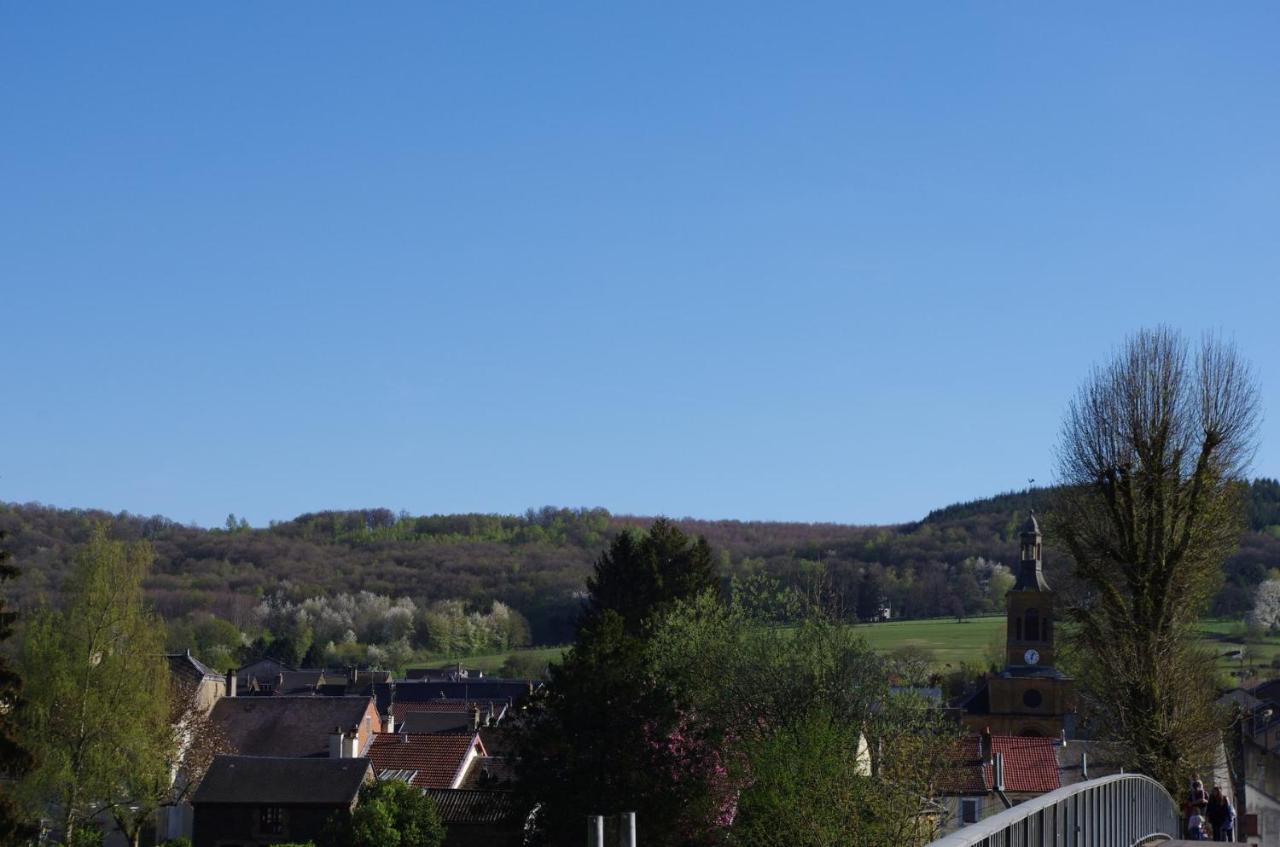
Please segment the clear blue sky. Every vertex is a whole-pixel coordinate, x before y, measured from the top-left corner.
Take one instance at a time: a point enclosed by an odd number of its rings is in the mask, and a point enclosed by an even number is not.
[[[1231,335],[1260,371],[1268,414],[1255,472],[1280,476],[1280,4],[1226,4],[816,3],[34,3],[0,2],[0,346],[5,364],[0,429],[0,499],[122,509],[217,525],[232,511],[258,525],[308,510],[380,505],[420,513],[597,504],[622,513],[883,523],[913,519],[935,506],[1049,479],[1063,406],[1093,364],[1134,328],[1159,322]]]

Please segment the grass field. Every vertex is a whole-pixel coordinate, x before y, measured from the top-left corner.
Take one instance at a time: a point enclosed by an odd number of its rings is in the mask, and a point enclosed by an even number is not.
[[[892,621],[858,625],[855,630],[866,639],[870,647],[880,652],[888,652],[901,646],[918,646],[933,653],[939,666],[956,665],[964,661],[974,664],[983,664],[992,644],[1003,645],[1005,634],[1005,616],[972,617],[958,622],[954,618],[926,620]]]
[[[933,654],[939,670],[965,662],[982,667],[988,662],[994,646],[1002,657],[1005,634],[1005,616],[973,617],[960,622],[952,618],[944,619],[897,621],[857,625],[856,630],[874,650],[883,653],[908,645],[924,648]],[[1247,666],[1264,676],[1279,675],[1280,671],[1270,669],[1271,662],[1280,657],[1280,636],[1264,636],[1246,640],[1240,622],[1211,620],[1200,625],[1202,644],[1216,656],[1219,669],[1229,674]],[[504,652],[452,660],[495,675],[512,652]],[[515,651],[519,655],[532,656],[543,662],[556,661],[568,647],[554,646]],[[1227,654],[1244,649],[1245,661]],[[441,659],[434,664],[444,664],[451,660]]]

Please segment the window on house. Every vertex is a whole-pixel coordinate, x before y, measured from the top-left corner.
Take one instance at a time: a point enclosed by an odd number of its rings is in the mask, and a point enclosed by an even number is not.
[[[260,828],[263,833],[272,834],[281,834],[284,830],[284,816],[282,807],[262,807],[260,811]]]
[[[965,798],[961,802],[962,823],[967,824],[975,823],[979,821],[980,801],[977,799],[971,799]]]

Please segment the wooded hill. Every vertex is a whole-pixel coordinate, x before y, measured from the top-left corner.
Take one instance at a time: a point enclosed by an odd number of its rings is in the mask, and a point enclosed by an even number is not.
[[[146,587],[159,612],[172,622],[207,613],[226,619],[251,637],[261,618],[253,612],[265,596],[278,594],[298,602],[320,595],[365,591],[412,599],[422,607],[441,600],[459,600],[480,611],[499,600],[526,616],[535,644],[568,641],[591,564],[615,534],[627,526],[647,527],[651,518],[611,514],[603,509],[539,509],[517,516],[469,514],[416,517],[383,509],[312,513],[256,530],[230,519],[226,529],[193,528],[163,518],[26,504],[0,504],[0,526],[22,574],[11,590],[18,608],[56,597],[77,545],[85,542],[93,521],[108,520],[116,538],[151,540],[158,560]],[[681,520],[675,522],[688,534],[705,536],[718,554],[721,574],[727,580],[764,572],[827,602],[850,617],[871,615],[883,599],[898,617],[926,617],[1000,610],[1009,568],[1017,566],[1017,529],[1027,509],[1047,506],[1048,491],[1032,489],[939,508],[918,522],[892,526]],[[1228,616],[1242,614],[1250,605],[1252,588],[1280,563],[1280,482],[1260,478],[1247,491],[1248,527],[1227,567],[1213,613]],[[1049,581],[1070,591],[1063,554],[1048,537],[1045,546]]]

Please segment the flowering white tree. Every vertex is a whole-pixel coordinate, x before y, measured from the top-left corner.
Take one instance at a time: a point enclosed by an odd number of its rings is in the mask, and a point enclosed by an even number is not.
[[[1280,626],[1280,579],[1269,579],[1259,585],[1255,594],[1254,607],[1247,617],[1247,622],[1250,627],[1257,627],[1267,629]]]

